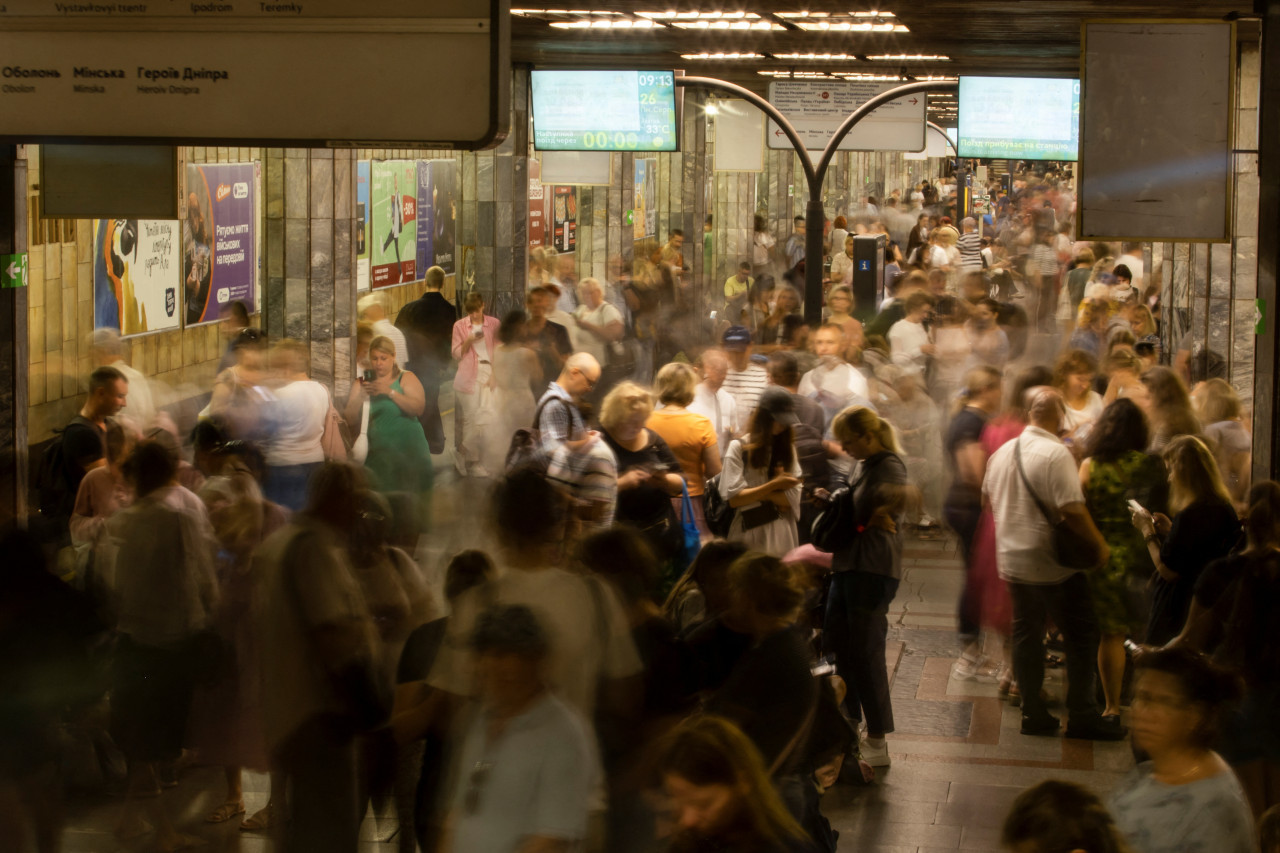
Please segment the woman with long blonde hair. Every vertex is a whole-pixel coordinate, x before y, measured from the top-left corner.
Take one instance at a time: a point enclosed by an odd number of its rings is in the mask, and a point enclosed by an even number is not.
[[[1202,440],[1194,436],[1180,435],[1170,441],[1163,454],[1170,486],[1169,506],[1173,519],[1160,513],[1134,512],[1133,523],[1142,533],[1157,573],[1153,579],[1151,607],[1147,628],[1147,644],[1154,646],[1163,645],[1181,633],[1187,617],[1196,582],[1205,566],[1228,553],[1239,540],[1241,528],[1237,514],[1222,480],[1213,454]]]
[[[896,594],[902,576],[901,561],[902,541],[900,526],[912,495],[907,470],[893,426],[867,407],[853,406],[836,415],[830,430],[845,452],[857,461],[846,498],[852,502],[850,521],[855,531],[847,545],[833,552],[830,588],[823,629],[828,650],[834,654],[838,672],[849,688],[844,705],[852,721],[866,720],[868,738],[860,750],[862,759],[875,768],[889,765],[889,756],[884,737],[894,729],[885,656],[888,606]]]

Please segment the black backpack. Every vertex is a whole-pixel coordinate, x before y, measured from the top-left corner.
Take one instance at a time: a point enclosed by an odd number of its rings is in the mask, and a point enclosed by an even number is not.
[[[549,468],[550,458],[542,447],[541,436],[538,426],[544,406],[557,400],[568,409],[572,406],[569,402],[559,397],[548,397],[537,406],[531,428],[518,428],[512,436],[505,462],[505,469],[508,474],[518,471],[532,471],[545,476]],[[572,414],[570,410],[570,421],[572,424]]]
[[[69,517],[74,508],[75,494],[72,490],[72,484],[68,476],[66,455],[63,443],[64,430],[54,430],[54,437],[44,449],[35,478],[35,484],[38,510],[43,515],[50,518]],[[78,414],[67,426],[78,423],[89,424],[87,420]]]

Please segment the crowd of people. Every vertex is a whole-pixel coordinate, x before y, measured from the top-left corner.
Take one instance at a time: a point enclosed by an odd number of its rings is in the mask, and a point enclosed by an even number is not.
[[[1148,287],[1139,246],[1073,243],[1068,185],[1052,173],[994,189],[987,222],[960,215],[947,185],[871,200],[831,222],[821,325],[809,327],[802,311],[803,219],[781,247],[759,219],[751,252],[710,302],[697,299],[679,232],[610,265],[608,280],[575,279],[573,256],[536,253],[524,309],[496,318],[476,291],[448,301],[443,270],[427,270],[424,294],[394,316],[377,293],[361,300],[351,392],[342,400],[311,378],[305,345],[265,338],[241,311],[228,324],[228,351],[206,407],[189,433],[151,403],[146,379],[124,363],[118,338],[102,332],[84,407],[57,437],[37,475],[40,516],[7,536],[0,647],[8,682],[0,706],[0,847],[19,850],[29,828],[41,852],[57,850],[68,725],[86,733],[87,759],[122,797],[115,834],[173,851],[199,844],[163,795],[193,763],[222,768],[226,786],[204,820],[274,834],[282,851],[355,851],[370,799],[396,802],[402,851],[835,851],[838,835],[822,812],[823,793],[836,784],[868,784],[889,764],[894,715],[885,651],[908,540],[953,537],[965,568],[952,679],[990,683],[1020,711],[1023,735],[1059,734],[1044,669],[1066,664],[1066,738],[1131,742],[1138,764],[1105,803],[1084,788],[1051,780],[1024,793],[1007,818],[1002,843],[1014,851],[1257,851],[1260,829],[1273,851],[1280,795],[1280,655],[1268,628],[1280,615],[1280,484],[1250,481],[1248,414],[1214,359],[1161,350],[1159,287]],[[438,592],[422,559],[441,492],[431,457],[449,456],[477,527],[474,548],[449,556]],[[857,234],[885,235],[884,302],[856,306],[850,262]],[[270,773],[270,801],[247,815],[242,771]],[[452,382],[454,441],[446,440],[440,390]]]

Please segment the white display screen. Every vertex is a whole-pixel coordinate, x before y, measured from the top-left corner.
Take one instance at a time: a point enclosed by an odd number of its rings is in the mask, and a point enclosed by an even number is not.
[[[673,71],[574,70],[536,70],[531,73],[532,103],[535,148],[540,150],[599,151],[676,151],[678,136],[675,95],[675,76]]]
[[[1073,161],[1078,160],[1080,103],[1080,80],[1072,79],[961,76],[959,82],[958,155],[963,158],[980,158]]]

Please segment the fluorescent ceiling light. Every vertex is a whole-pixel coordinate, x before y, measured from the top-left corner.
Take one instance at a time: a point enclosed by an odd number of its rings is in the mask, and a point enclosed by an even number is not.
[[[824,61],[838,60],[845,61],[855,61],[859,59],[858,55],[843,53],[800,53],[778,53],[773,55],[778,59],[789,60]]]
[[[890,54],[868,55],[867,59],[871,61],[950,61],[950,57],[945,55],[904,54]]]
[[[711,53],[706,52],[697,54],[682,54],[682,58],[688,60],[752,60],[765,58],[762,54],[754,53],[724,52]]]

